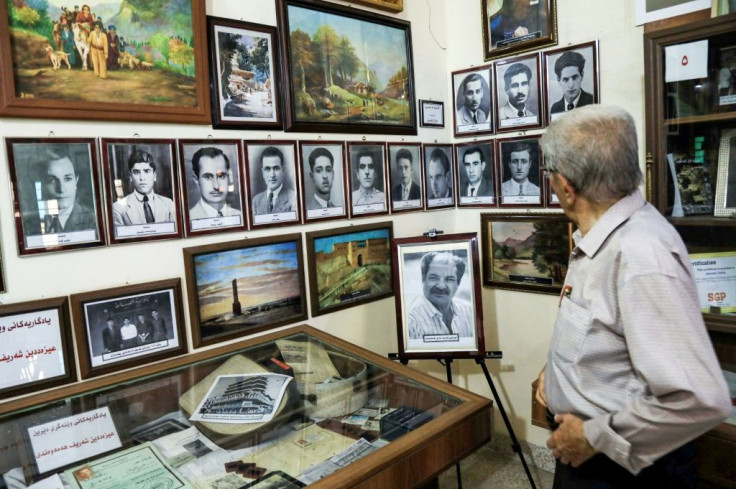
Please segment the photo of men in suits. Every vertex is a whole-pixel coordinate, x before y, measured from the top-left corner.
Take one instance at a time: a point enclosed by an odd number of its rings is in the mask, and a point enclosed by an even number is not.
[[[410,209],[414,208],[418,209],[422,206],[421,199],[422,195],[421,186],[420,145],[389,145],[389,158],[391,189],[392,210]]]
[[[296,192],[295,154],[294,144],[285,145],[270,145],[248,144],[249,178],[251,201],[252,223],[257,226],[273,223],[299,220],[299,211]]]
[[[546,77],[548,96],[548,110],[549,120],[554,120],[567,112],[586,105],[597,103],[596,70],[596,53],[597,47],[595,41],[570,48],[546,53]]]

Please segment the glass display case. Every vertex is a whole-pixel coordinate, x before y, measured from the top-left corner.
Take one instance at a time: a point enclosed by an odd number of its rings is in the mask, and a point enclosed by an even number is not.
[[[95,489],[129,486],[156,489],[196,488],[209,489],[293,487],[344,488],[432,487],[438,474],[490,439],[491,401],[384,358],[305,325],[250,340],[33,395],[0,404],[0,485],[15,489],[33,485]]]

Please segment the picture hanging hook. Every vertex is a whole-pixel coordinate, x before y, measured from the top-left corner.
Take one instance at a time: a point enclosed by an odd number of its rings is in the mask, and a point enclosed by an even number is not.
[[[422,234],[430,238],[435,238],[439,235],[444,233],[444,231],[438,229],[432,228],[426,232]]]
[[[139,132],[138,134],[137,132],[133,134],[133,137],[136,138],[140,138]]]
[[[53,130],[52,129],[49,133],[49,136],[47,137],[55,137],[55,134]]]
[[[365,135],[363,136],[362,137],[362,141],[367,141],[367,139]]]

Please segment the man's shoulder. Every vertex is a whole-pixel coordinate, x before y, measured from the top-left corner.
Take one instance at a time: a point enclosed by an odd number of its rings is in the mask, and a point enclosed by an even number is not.
[[[558,101],[553,103],[551,107],[550,112],[553,113],[563,112],[565,109],[565,105],[564,96]],[[582,99],[582,94],[581,97]]]
[[[594,104],[593,95],[581,89],[581,93],[577,106],[578,107],[586,105]]]

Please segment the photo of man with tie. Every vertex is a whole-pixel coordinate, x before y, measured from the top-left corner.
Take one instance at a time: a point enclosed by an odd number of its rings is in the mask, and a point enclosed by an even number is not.
[[[483,69],[463,70],[453,73],[453,84],[455,95],[455,134],[473,134],[490,132],[492,119],[491,108],[490,69],[486,67]]]
[[[247,146],[249,166],[249,178],[251,199],[252,224],[257,226],[288,221],[298,221],[299,217],[295,184],[295,143],[278,145],[252,143]]]
[[[421,209],[422,203],[420,155],[420,144],[409,145],[405,144],[399,145],[389,144],[389,162],[390,170],[392,210],[396,211],[400,210]]]
[[[545,58],[548,120],[552,122],[567,112],[588,105],[598,103],[598,94],[597,83],[598,79],[597,58],[597,41],[586,43],[544,53]]]
[[[496,98],[498,118],[497,120],[498,130],[503,130],[508,128],[531,127],[537,127],[541,126],[540,104],[541,96],[539,88],[539,55],[534,55],[515,58],[503,64],[499,63],[496,67],[496,81],[497,87]]]
[[[495,204],[495,195],[494,188],[492,140],[482,142],[465,144],[456,146],[458,166],[458,193],[461,205],[482,205]]]
[[[501,161],[502,182],[501,187],[501,204],[517,204],[530,205],[541,204],[539,149],[538,137],[518,139],[499,142]]]
[[[315,144],[308,142],[300,144],[302,171],[303,192],[305,204],[306,219],[322,219],[332,217],[348,217],[345,203],[344,162],[344,147],[342,143]]]

